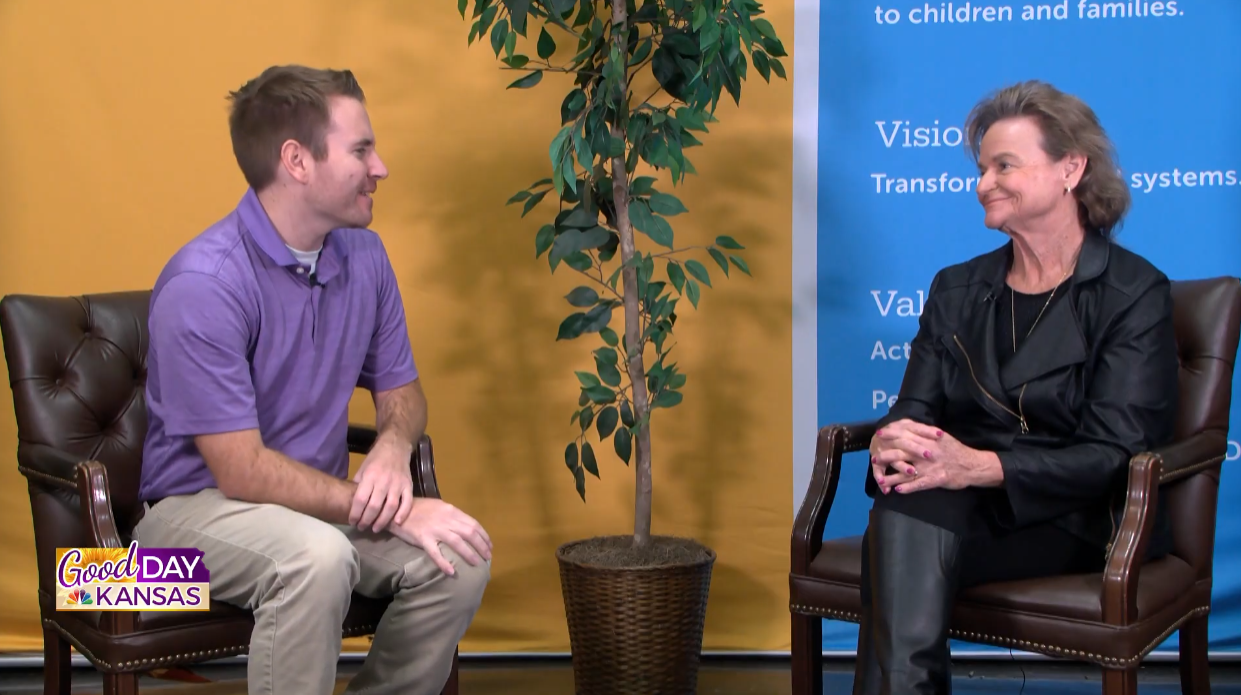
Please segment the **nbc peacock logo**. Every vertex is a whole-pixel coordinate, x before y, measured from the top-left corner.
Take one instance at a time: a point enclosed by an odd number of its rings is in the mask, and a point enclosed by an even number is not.
[[[93,605],[94,602],[91,593],[82,589],[76,589],[66,595],[66,605],[78,606]]]

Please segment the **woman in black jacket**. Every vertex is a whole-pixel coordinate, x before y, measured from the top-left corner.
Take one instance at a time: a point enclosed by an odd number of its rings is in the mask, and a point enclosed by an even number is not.
[[[1146,260],[1110,240],[1130,205],[1129,192],[1114,163],[1111,143],[1089,106],[1043,82],[1028,82],[1005,88],[976,105],[967,122],[967,146],[980,171],[977,193],[988,226],[1011,237],[1000,249],[939,271],[932,283],[898,398],[870,444],[872,471],[866,493],[874,498],[863,550],[863,619],[858,648],[864,666],[854,693],[947,693],[950,685],[948,626],[956,591],[982,583],[1102,570],[1118,524],[1129,458],[1171,441],[1177,404],[1178,367],[1169,279]],[[1170,545],[1168,518],[1160,511],[1150,555],[1165,555]]]

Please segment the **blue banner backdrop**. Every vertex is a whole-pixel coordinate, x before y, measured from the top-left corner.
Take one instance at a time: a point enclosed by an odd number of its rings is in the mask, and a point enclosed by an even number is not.
[[[800,12],[797,20],[818,13],[818,46],[797,45],[815,56],[817,67],[798,62],[797,80],[817,75],[817,100],[795,104],[801,134],[812,117],[817,151],[813,240],[803,239],[801,248],[816,248],[814,278],[794,278],[814,285],[814,328],[815,355],[817,425],[882,416],[897,396],[908,347],[935,271],[1003,244],[1008,238],[984,227],[974,188],[977,174],[964,149],[963,122],[974,103],[993,89],[1026,79],[1044,79],[1092,105],[1115,143],[1135,204],[1116,240],[1148,258],[1174,279],[1241,274],[1241,1],[1221,0],[1020,3],[824,0],[811,12]],[[1210,644],[1213,652],[1241,649],[1241,483],[1233,463],[1241,456],[1235,408],[1230,446],[1221,489]],[[862,534],[870,501],[863,493],[865,461],[854,454],[846,464],[825,537]],[[852,651],[856,646],[856,627],[829,620],[824,627],[825,651]],[[988,651],[978,645],[957,645],[957,650]],[[804,236],[808,222],[804,216],[797,233]],[[811,465],[801,452],[796,467]],[[1175,637],[1161,648],[1175,650]]]

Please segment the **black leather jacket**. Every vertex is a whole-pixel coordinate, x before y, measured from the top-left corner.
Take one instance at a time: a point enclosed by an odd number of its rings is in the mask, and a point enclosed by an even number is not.
[[[1004,472],[1003,486],[988,497],[988,514],[1002,529],[1051,522],[1107,552],[1119,523],[1131,456],[1172,442],[1177,407],[1179,370],[1169,279],[1145,259],[1096,233],[1088,234],[1063,300],[1052,303],[1015,355],[1000,369],[996,347],[997,306],[1012,259],[1012,244],[942,270],[934,277],[911,351],[898,399],[879,425],[905,418],[942,428],[969,447],[997,452]],[[1150,555],[1167,553],[1171,540],[1169,518],[1160,505]],[[868,475],[866,493],[873,497],[878,488]]]

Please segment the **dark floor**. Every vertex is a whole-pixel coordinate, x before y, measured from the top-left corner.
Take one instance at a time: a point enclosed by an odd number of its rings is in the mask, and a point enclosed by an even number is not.
[[[953,690],[955,695],[1000,694],[1027,695],[1070,695],[1100,692],[1100,676],[1095,670],[1080,666],[1047,662],[1020,662],[985,661],[956,663]],[[567,660],[541,660],[496,662],[465,659],[461,671],[461,695],[520,695],[526,693],[545,695],[573,695],[572,672]],[[746,661],[710,659],[704,663],[700,676],[699,695],[783,695],[790,692],[788,660],[764,659]],[[204,666],[195,671],[214,682],[203,684],[187,684],[154,679],[143,679],[140,692],[158,692],[167,695],[245,695],[245,665]],[[1181,692],[1176,664],[1155,664],[1142,668],[1139,691],[1144,695],[1170,695]],[[0,694],[24,695],[42,692],[41,672],[34,669],[0,669]],[[1217,695],[1241,695],[1241,665],[1221,664],[1212,669],[1212,694]],[[829,661],[825,668],[825,693],[851,692],[852,661]],[[75,669],[73,693],[84,695],[101,693],[100,678],[87,669]],[[356,662],[342,663],[336,693],[342,692],[349,678],[360,665]]]

